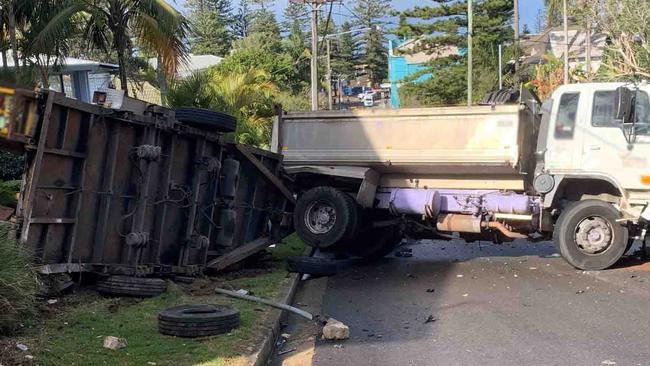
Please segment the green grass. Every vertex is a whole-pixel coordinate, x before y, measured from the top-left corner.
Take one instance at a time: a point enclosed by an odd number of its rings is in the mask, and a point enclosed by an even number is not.
[[[16,195],[19,191],[21,182],[19,181],[5,181],[0,183],[0,205],[8,207],[16,207]]]
[[[205,296],[189,296],[173,283],[163,296],[142,300],[132,300],[104,298],[90,292],[63,301],[73,301],[65,310],[44,321],[35,337],[25,342],[36,350],[34,362],[41,365],[146,365],[150,362],[160,365],[188,365],[213,366],[245,364],[245,357],[251,354],[251,349],[256,349],[270,309],[255,303],[233,299],[211,293],[210,289],[224,283],[223,278],[216,281],[202,280],[208,289]],[[156,321],[157,313],[167,307],[185,303],[217,303],[234,305],[241,312],[241,327],[227,335],[201,339],[188,339],[164,336],[157,332]],[[258,296],[269,298],[278,298],[281,286],[289,282],[283,261],[287,256],[302,254],[305,246],[293,235],[282,244],[273,249],[273,270],[251,277],[243,277],[225,281],[230,287],[248,289]],[[128,347],[120,350],[109,350],[102,347],[103,338],[110,335],[128,340]]]
[[[35,312],[35,299],[39,284],[38,280],[31,265],[31,257],[27,251],[19,247],[15,241],[8,238],[8,228],[4,225],[0,225],[0,334],[9,334],[16,330],[20,325],[25,323],[32,318]]]

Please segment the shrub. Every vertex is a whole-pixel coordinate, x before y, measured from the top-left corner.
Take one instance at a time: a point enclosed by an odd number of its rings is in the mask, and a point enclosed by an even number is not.
[[[8,233],[7,226],[0,226],[0,334],[8,334],[17,330],[20,324],[26,322],[35,314],[36,294],[39,288],[39,282],[35,272],[31,263],[31,256],[25,249],[18,246],[16,242],[8,237]]]
[[[16,195],[19,191],[21,182],[19,181],[9,181],[7,182],[0,182],[0,206],[4,206],[11,207],[15,208],[17,202]]]
[[[23,156],[14,154],[7,152],[0,152],[0,180],[15,180],[20,179],[23,173],[24,169],[24,160]]]

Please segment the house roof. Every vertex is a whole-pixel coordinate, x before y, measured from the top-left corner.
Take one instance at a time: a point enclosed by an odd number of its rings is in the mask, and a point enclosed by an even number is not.
[[[81,71],[96,72],[116,72],[119,70],[119,66],[114,64],[76,58],[70,57],[66,57],[63,63],[61,73],[65,73]],[[15,65],[14,61],[12,56],[8,55],[7,58],[7,67],[14,67]],[[39,56],[44,60],[46,56]],[[31,61],[36,61],[34,57]],[[53,62],[49,63],[53,65]]]
[[[189,54],[187,62],[180,65],[177,73],[179,78],[185,78],[191,76],[193,73],[202,71],[214,66],[218,65],[223,59],[222,57],[211,55],[199,55]],[[152,58],[147,62],[155,69],[157,69],[157,58]]]

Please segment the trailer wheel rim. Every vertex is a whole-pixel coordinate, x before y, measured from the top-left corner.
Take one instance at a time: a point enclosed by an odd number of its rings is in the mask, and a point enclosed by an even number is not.
[[[315,234],[326,234],[334,228],[337,219],[336,210],[331,204],[325,201],[317,201],[310,204],[305,211],[305,224],[310,231]]]
[[[611,247],[613,240],[613,233],[614,231],[609,221],[601,217],[595,216],[590,216],[580,221],[576,227],[575,241],[580,251],[592,255],[601,254]]]

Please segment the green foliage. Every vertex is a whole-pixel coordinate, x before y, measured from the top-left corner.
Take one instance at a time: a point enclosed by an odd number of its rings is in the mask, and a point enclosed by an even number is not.
[[[24,160],[23,156],[7,152],[0,152],[0,181],[10,180],[14,180],[18,179],[22,176],[24,169]]]
[[[8,231],[6,226],[0,226],[0,334],[7,335],[19,329],[20,324],[25,322],[35,314],[36,298],[36,294],[39,288],[39,281],[32,267],[31,260],[31,255],[14,241],[8,237]]]
[[[232,28],[233,35],[238,38],[244,38],[248,36],[249,32],[250,25],[251,19],[251,10],[248,3],[249,0],[240,0],[238,8],[236,13],[233,17]]]
[[[354,76],[355,72],[355,67],[356,57],[358,52],[357,45],[354,40],[353,35],[349,33],[352,29],[352,25],[348,22],[344,22],[339,31],[344,34],[340,36],[335,44],[336,46],[336,51],[333,56],[332,67],[335,73],[350,78]]]
[[[303,33],[308,26],[309,20],[309,11],[304,3],[296,2],[289,2],[283,13],[283,18],[282,27],[284,32],[293,33],[297,30]]]
[[[11,207],[15,208],[17,203],[16,196],[20,190],[21,182],[22,181],[14,180],[12,181],[0,182],[0,206]]]
[[[513,11],[513,0],[475,0],[473,49],[474,53],[473,74],[473,94],[476,100],[497,87],[498,76],[495,72],[498,60],[497,45],[511,40],[513,33],[511,22]],[[443,47],[456,47],[460,50],[467,49],[467,0],[441,0],[437,6],[419,7],[400,13],[400,24],[395,34],[407,38],[421,38],[415,51],[422,51],[434,55]],[[417,97],[421,103],[461,103],[466,97],[466,90],[460,91],[466,88],[467,58],[455,55],[444,57],[436,57],[429,64],[425,73],[432,73],[432,79],[420,84],[412,80],[404,92]]]
[[[253,69],[238,71],[216,68],[195,75],[172,86],[169,95],[169,102],[171,106],[192,106],[211,109],[224,112],[237,117],[238,123],[235,138],[238,142],[258,146],[269,146],[271,130],[271,118],[274,114],[274,100],[277,90],[272,82],[269,74],[263,71]]]

